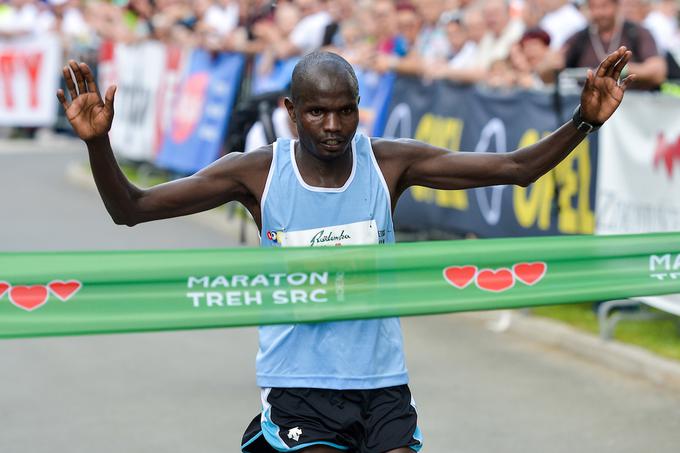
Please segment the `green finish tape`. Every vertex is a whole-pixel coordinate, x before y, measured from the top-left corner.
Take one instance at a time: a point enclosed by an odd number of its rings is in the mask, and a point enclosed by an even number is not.
[[[680,232],[642,235],[555,237],[488,240],[408,243],[392,245],[313,248],[33,253],[0,253],[0,338],[5,338],[226,327],[404,316],[562,304],[674,293],[680,293]]]

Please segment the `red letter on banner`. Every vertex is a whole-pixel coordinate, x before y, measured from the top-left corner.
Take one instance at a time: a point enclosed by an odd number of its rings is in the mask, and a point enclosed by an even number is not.
[[[36,109],[39,105],[39,87],[38,83],[40,70],[42,66],[43,54],[39,53],[29,54],[24,56],[24,62],[28,73],[29,85],[30,107]]]
[[[12,84],[15,68],[14,64],[15,58],[14,52],[10,50],[0,55],[0,77],[2,78],[2,82],[4,94],[4,102],[6,107],[11,109],[14,105]]]

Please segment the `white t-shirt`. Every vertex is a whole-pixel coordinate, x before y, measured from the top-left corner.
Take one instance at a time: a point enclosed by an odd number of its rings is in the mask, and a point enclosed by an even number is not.
[[[478,46],[476,42],[468,40],[458,52],[449,60],[448,67],[461,69],[468,68],[475,68],[478,64],[477,52]]]
[[[237,27],[239,18],[239,5],[235,2],[233,2],[224,7],[213,5],[209,7],[204,16],[204,22],[221,36],[225,36],[232,32]]]
[[[258,121],[253,124],[246,137],[244,152],[248,152],[257,149],[270,143],[266,136],[264,126],[261,121]],[[290,128],[287,109],[281,107],[277,107],[272,114],[272,120],[274,131],[278,138],[285,138],[289,139],[293,138],[293,134]]]
[[[332,19],[330,15],[325,10],[317,13],[304,17],[295,27],[291,33],[290,38],[291,42],[300,50],[303,55],[314,51],[321,47],[326,27],[331,23]]]
[[[649,30],[654,38],[660,53],[680,46],[680,32],[677,20],[673,17],[669,17],[657,11],[651,11],[643,22],[643,26]]]
[[[516,19],[512,19],[508,23],[500,36],[496,37],[490,31],[485,34],[478,46],[478,60],[481,67],[488,68],[494,61],[503,60],[507,58],[513,45],[518,42],[524,32],[525,27],[523,21]]]
[[[567,39],[577,32],[583,29],[587,26],[587,20],[573,4],[568,3],[559,8],[546,14],[539,23],[539,26],[548,33],[551,39],[550,48],[554,50],[560,49]]]

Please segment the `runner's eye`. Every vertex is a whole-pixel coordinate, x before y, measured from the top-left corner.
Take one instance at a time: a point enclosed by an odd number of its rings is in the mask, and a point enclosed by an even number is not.
[[[322,114],[323,113],[321,109],[312,109],[310,112],[312,116],[321,116]]]

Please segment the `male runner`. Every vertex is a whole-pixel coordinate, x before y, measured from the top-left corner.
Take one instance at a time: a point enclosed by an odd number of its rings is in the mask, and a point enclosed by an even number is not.
[[[619,81],[619,75],[632,54],[623,47],[610,54],[594,72],[590,71],[574,118],[534,145],[509,153],[454,153],[418,141],[369,138],[357,133],[359,97],[357,79],[349,63],[333,53],[317,52],[305,56],[294,69],[290,95],[284,104],[299,133],[299,141],[283,139],[250,153],[231,153],[191,176],[145,189],[136,188],[125,177],[116,163],[107,135],[112,123],[115,87],[108,87],[103,101],[87,64],[70,61],[63,71],[72,102],[60,90],[57,95],[75,132],[86,142],[94,178],[106,208],[116,223],[131,226],[142,222],[196,213],[237,199],[247,207],[260,230],[262,246],[283,246],[394,243],[392,212],[401,193],[412,184],[447,190],[502,184],[528,185],[559,163],[590,132],[606,121],[619,105],[634,76]],[[407,383],[399,320],[385,319],[261,327],[256,379],[262,390],[262,411],[247,428],[241,448],[245,452],[302,451],[306,453],[331,453],[340,450],[362,453],[406,453],[420,450],[422,442],[416,423],[416,413]]]

